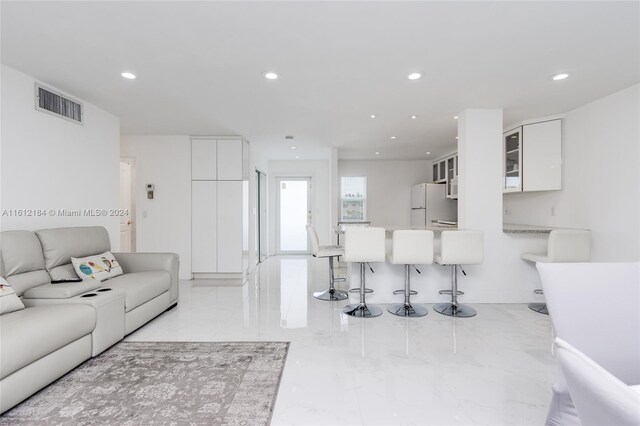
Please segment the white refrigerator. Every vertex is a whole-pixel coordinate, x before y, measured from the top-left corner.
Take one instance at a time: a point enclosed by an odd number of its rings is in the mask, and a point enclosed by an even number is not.
[[[412,187],[411,194],[411,227],[421,227],[427,225],[436,220],[457,221],[457,201],[446,198],[446,184],[421,183]]]

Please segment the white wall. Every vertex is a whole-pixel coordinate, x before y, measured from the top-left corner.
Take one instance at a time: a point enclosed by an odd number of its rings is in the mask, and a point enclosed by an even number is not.
[[[373,226],[410,226],[411,187],[416,184],[427,182],[431,167],[431,162],[424,160],[413,160],[409,161],[395,160],[339,160],[338,165],[339,177],[352,176],[367,176],[367,220],[371,221]],[[338,188],[338,198],[341,190]],[[338,204],[338,218],[340,207]]]
[[[137,170],[137,216],[136,243],[138,252],[171,252],[178,253],[180,257],[180,279],[191,279],[191,164],[190,137],[185,135],[172,136],[160,135],[147,135],[141,136],[123,135],[121,142],[121,157],[135,157]],[[155,192],[153,201],[146,198],[145,184],[155,184]]]
[[[119,209],[119,119],[89,103],[84,102],[84,126],[36,110],[34,106],[34,78],[4,65],[1,69],[1,191],[1,209],[56,209],[78,210],[87,209]],[[1,230],[100,225],[106,227],[110,236],[113,250],[117,251],[120,245],[118,216],[94,217],[89,216],[71,217],[54,216],[48,214],[36,217],[15,217],[4,215],[1,219]],[[68,96],[78,99],[72,93]]]
[[[332,237],[333,229],[330,223],[330,168],[329,160],[306,161],[302,160],[291,160],[289,161],[269,161],[269,218],[270,226],[269,231],[269,245],[271,254],[276,253],[276,222],[277,218],[276,209],[277,192],[276,181],[277,177],[286,177],[297,176],[302,177],[309,176],[312,180],[312,218],[313,224],[316,228],[321,245],[329,245]]]
[[[576,228],[587,228],[592,230],[592,261],[628,261],[640,259],[640,87],[639,84],[576,109],[567,113],[564,122],[563,149],[563,189],[559,191],[549,191],[533,193],[505,194],[503,211],[509,210],[510,214],[504,217],[505,222]],[[551,215],[552,206],[556,216]]]

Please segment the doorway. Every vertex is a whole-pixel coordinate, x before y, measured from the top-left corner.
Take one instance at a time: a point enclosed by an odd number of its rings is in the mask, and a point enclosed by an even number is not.
[[[311,210],[311,177],[280,177],[276,179],[277,197],[277,214],[276,223],[277,253],[282,254],[309,254],[308,240],[306,226],[312,223]]]
[[[267,181],[266,174],[256,169],[256,189],[256,203],[258,215],[256,222],[256,243],[257,263],[260,263],[267,259],[268,255],[267,240],[267,229],[268,225],[267,206]]]
[[[134,158],[120,158],[120,210],[123,214],[120,215],[120,252],[136,252],[136,230],[134,221],[136,208],[136,170]]]

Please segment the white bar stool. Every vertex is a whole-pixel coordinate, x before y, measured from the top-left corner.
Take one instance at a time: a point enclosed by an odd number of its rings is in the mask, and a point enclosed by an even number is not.
[[[441,254],[435,257],[435,262],[441,265],[451,266],[451,274],[452,290],[448,290],[440,291],[440,294],[447,294],[451,293],[452,299],[450,303],[442,303],[434,305],[433,310],[444,315],[461,318],[472,317],[476,315],[476,311],[469,306],[458,304],[457,296],[464,293],[458,291],[457,286],[457,268],[461,265],[466,265],[481,264],[483,261],[483,231],[461,230],[456,231],[443,231],[441,234]]]
[[[405,286],[403,290],[395,290],[394,294],[404,294],[404,303],[395,304],[389,305],[388,312],[398,316],[413,317],[419,317],[427,315],[428,311],[426,307],[419,305],[411,305],[410,296],[418,293],[410,289],[410,270],[413,265],[427,265],[433,263],[433,243],[434,235],[432,231],[424,230],[398,230],[393,232],[392,241],[392,250],[387,260],[393,264],[402,264],[405,268]],[[420,272],[416,267],[416,272]]]
[[[348,305],[343,309],[343,313],[351,316],[364,318],[375,317],[382,314],[382,310],[380,307],[366,304],[365,297],[366,293],[371,293],[373,290],[365,288],[365,264],[371,262],[385,262],[385,228],[361,227],[350,227],[345,230],[345,235],[344,258],[345,262],[360,263],[360,287],[351,289],[348,292],[359,293],[360,299],[358,304],[352,304]]]
[[[525,253],[521,254],[521,259],[537,263],[563,263],[588,262],[590,258],[590,230],[552,230],[549,235],[547,253]],[[548,310],[545,303],[532,303],[527,306],[534,311],[543,314],[548,315]],[[535,289],[534,294],[543,295],[542,289]]]
[[[344,251],[343,247],[337,246],[320,246],[318,237],[314,227],[308,224],[306,227],[311,244],[312,252],[312,256],[319,258],[329,258],[329,264],[330,273],[329,282],[329,289],[324,291],[313,293],[314,297],[320,300],[329,301],[335,301],[344,300],[348,298],[347,292],[335,288],[335,281],[345,281],[345,278],[335,278],[334,262],[334,258],[344,255]]]

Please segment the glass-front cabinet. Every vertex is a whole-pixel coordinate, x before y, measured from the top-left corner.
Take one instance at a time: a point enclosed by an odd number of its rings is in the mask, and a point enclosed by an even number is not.
[[[447,198],[456,199],[458,198],[458,176],[459,172],[458,161],[458,157],[457,152],[446,157],[439,159],[432,164],[432,171],[433,183],[441,183],[446,185],[446,194]]]
[[[341,221],[366,221],[366,177],[341,177]]]
[[[453,181],[456,176],[455,160],[456,156],[451,156],[446,161],[446,168],[447,178],[446,182],[447,188],[447,198],[451,198],[453,193],[452,188]]]
[[[433,163],[433,183],[445,183],[447,178],[447,160],[446,158]]]
[[[522,190],[522,127],[517,128],[508,132],[503,135],[503,147],[504,153],[503,174],[504,178],[503,187],[503,192],[514,192]]]

